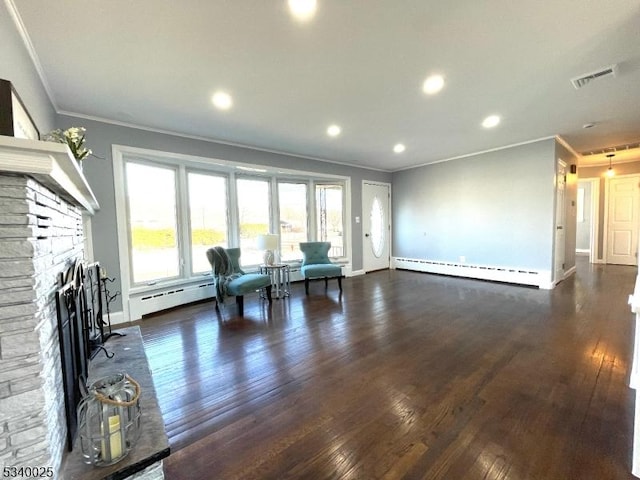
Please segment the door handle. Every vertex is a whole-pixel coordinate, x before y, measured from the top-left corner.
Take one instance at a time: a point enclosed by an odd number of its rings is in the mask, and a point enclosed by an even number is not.
[[[369,233],[365,233],[365,237],[369,237]]]
[[[558,230],[562,230],[563,228],[563,226],[557,226],[556,229]]]

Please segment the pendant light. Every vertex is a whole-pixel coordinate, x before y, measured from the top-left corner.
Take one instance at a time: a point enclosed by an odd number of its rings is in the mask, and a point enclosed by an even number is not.
[[[616,155],[613,153],[611,153],[606,155],[609,159],[609,167],[606,173],[606,174],[608,177],[612,177],[615,175],[615,171],[612,168],[612,158]]]

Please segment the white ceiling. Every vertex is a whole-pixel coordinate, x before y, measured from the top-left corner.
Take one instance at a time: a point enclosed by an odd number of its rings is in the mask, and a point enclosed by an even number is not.
[[[292,19],[285,0],[7,0],[17,11],[30,40],[55,107],[60,112],[197,137],[390,171],[560,134],[577,152],[599,151],[640,141],[640,5],[637,0],[558,0],[539,2],[504,0],[318,0],[317,16],[305,23]],[[617,63],[618,76],[599,79],[576,91],[570,82],[572,78]],[[422,83],[430,73],[441,73],[446,79],[445,89],[433,97],[422,93]],[[226,112],[215,110],[209,98],[220,88],[233,95],[234,107]],[[502,116],[501,124],[490,131],[479,126],[484,117],[495,113]],[[325,132],[331,122],[342,126],[342,135],[331,139]],[[392,147],[399,141],[407,146],[403,154],[393,154]],[[582,129],[585,123],[596,123],[592,129]]]

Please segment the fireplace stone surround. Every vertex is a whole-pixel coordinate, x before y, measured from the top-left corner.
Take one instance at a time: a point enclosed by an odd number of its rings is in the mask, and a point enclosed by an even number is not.
[[[59,274],[84,257],[83,214],[92,215],[99,207],[91,189],[66,145],[0,136],[0,464],[2,468],[38,467],[52,471],[52,478],[65,478],[61,466],[66,455],[66,424],[55,296]],[[152,466],[138,478],[163,478],[161,463]]]
[[[83,246],[82,219],[80,210],[64,201],[56,194],[30,177],[2,173],[0,177],[0,436],[0,463],[4,466],[42,466],[59,468],[66,442],[64,396],[58,339],[55,294],[58,273],[64,270],[77,259],[83,259]]]

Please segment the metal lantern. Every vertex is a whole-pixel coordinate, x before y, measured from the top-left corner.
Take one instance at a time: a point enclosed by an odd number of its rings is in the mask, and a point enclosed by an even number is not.
[[[78,429],[82,454],[85,463],[101,466],[111,465],[119,461],[127,455],[139,437],[140,429],[140,407],[139,403],[140,391],[140,384],[124,373],[117,373],[97,380],[92,384],[78,406]]]

